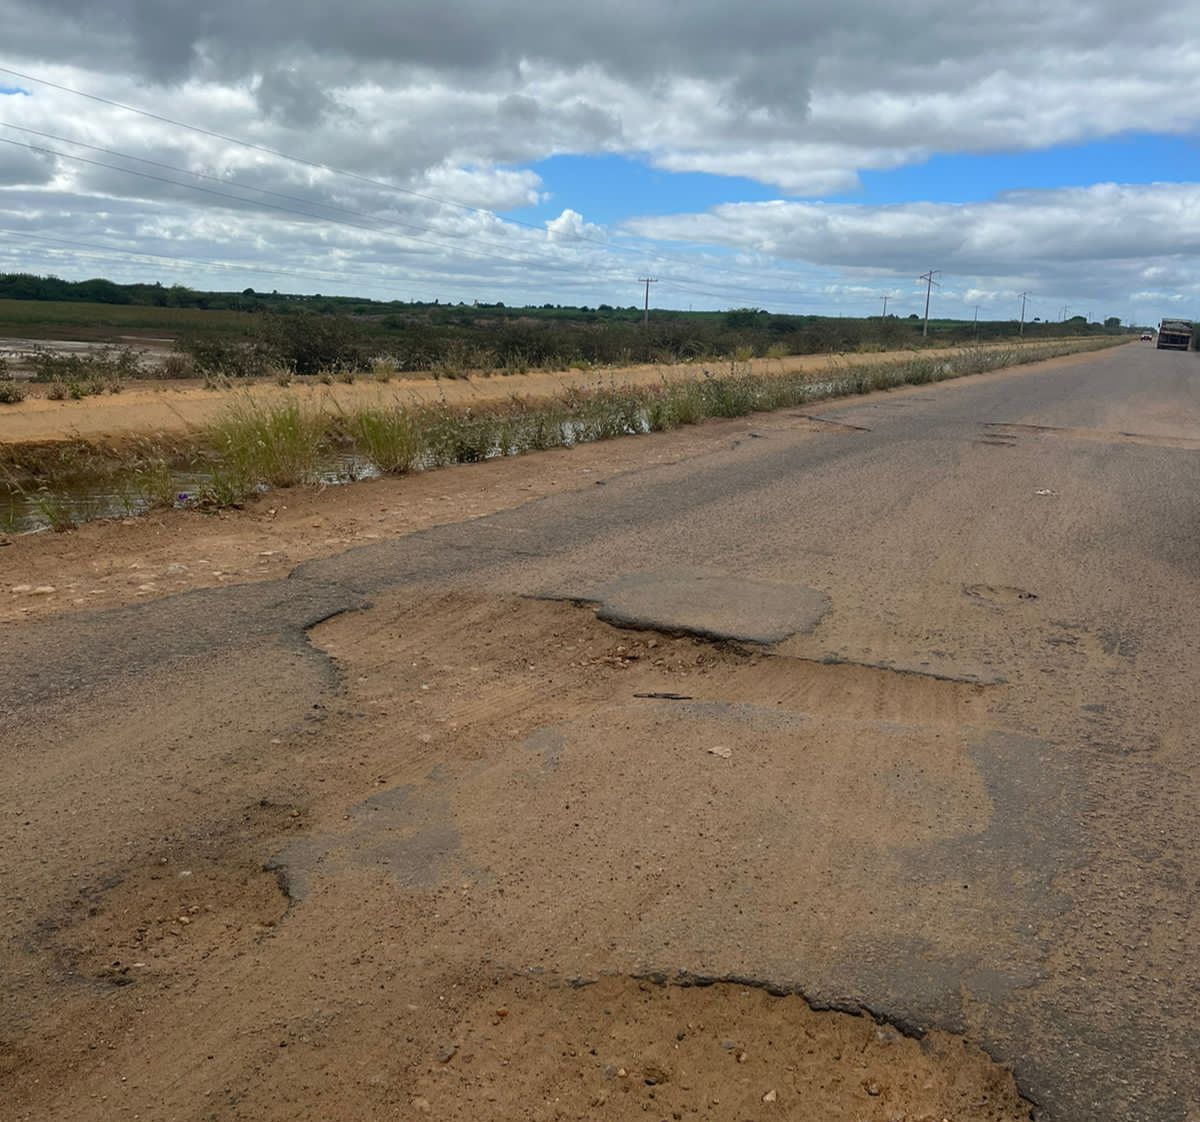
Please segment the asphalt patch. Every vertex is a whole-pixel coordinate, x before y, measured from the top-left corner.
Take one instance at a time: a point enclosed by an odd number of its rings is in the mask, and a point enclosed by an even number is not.
[[[832,608],[829,598],[823,592],[803,586],[694,570],[673,568],[628,574],[599,587],[582,599],[598,604],[597,617],[618,627],[766,645],[780,642],[794,635],[811,633]]]

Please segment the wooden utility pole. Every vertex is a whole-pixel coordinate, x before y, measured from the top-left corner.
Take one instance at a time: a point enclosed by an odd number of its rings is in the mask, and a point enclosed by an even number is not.
[[[931,290],[935,284],[940,285],[934,278],[941,270],[930,269],[927,273],[921,275],[918,279],[923,280],[927,282],[927,290],[923,328],[923,337],[927,337],[929,313]]]
[[[657,282],[659,278],[644,277],[639,279],[639,282],[645,285],[644,311],[643,326],[644,328],[648,327],[648,314],[650,285]]]
[[[888,294],[882,297],[883,307],[881,319],[886,320],[887,312],[887,306],[889,298]]]
[[[973,333],[976,340],[978,339],[978,319],[979,305],[974,305],[974,328]]]
[[[1021,303],[1021,307],[1019,331],[1019,335],[1023,337],[1023,332],[1026,310],[1026,301],[1030,293],[1024,290],[1019,296]]]

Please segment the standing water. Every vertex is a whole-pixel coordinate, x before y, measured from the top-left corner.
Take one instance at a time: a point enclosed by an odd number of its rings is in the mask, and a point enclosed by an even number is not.
[[[83,473],[56,480],[53,486],[10,480],[0,475],[0,532],[23,533],[70,528],[91,520],[132,517],[168,504],[178,509],[200,507],[215,478],[214,471],[198,462],[167,467],[164,476],[155,477],[152,489],[145,478],[136,474],[114,475],[109,472]],[[336,485],[379,476],[376,467],[353,452],[338,452],[320,465],[311,481],[319,485]]]

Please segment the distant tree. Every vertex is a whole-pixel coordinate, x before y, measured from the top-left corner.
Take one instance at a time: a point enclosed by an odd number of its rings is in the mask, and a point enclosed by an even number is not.
[[[1121,323],[1120,317],[1116,316],[1110,316],[1104,320],[1104,326],[1107,328],[1115,328],[1120,327]]]
[[[112,282],[101,278],[95,278],[80,283],[74,286],[75,298],[86,301],[113,304],[128,304],[132,302],[130,295],[119,286]]]
[[[757,308],[748,307],[731,310],[725,313],[724,320],[726,326],[732,328],[747,328],[756,326],[760,318],[768,314]]]

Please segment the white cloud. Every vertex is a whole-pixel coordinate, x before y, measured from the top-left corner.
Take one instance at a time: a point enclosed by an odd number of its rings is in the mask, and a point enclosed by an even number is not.
[[[605,237],[605,231],[598,225],[585,222],[581,214],[567,207],[557,218],[545,222],[548,237],[551,241],[564,242],[593,241]]]
[[[75,161],[0,150],[0,204],[9,222],[50,234],[58,228],[34,216],[69,209],[76,238],[104,229],[121,244],[152,245],[163,229],[191,231],[172,242],[207,257],[235,249],[283,260],[291,252],[359,276],[363,265],[412,284],[453,284],[462,296],[512,296],[488,285],[534,285],[519,269],[547,259],[577,284],[584,263],[593,302],[645,266],[729,294],[708,301],[769,303],[772,291],[795,307],[814,294],[849,308],[931,264],[963,275],[951,289],[967,302],[1004,301],[1031,284],[1063,295],[1099,291],[1114,301],[1152,292],[1195,293],[1195,185],[1095,186],[1076,191],[1012,194],[985,204],[834,207],[794,200],[854,192],[862,171],[892,169],[940,154],[1028,149],[1143,131],[1189,135],[1200,131],[1200,0],[1138,11],[1135,28],[1125,2],[919,0],[901,5],[881,0],[763,0],[752,13],[726,0],[651,5],[635,0],[566,7],[511,0],[356,0],[337,6],[269,0],[211,0],[203,4],[147,3],[143,0],[0,0],[7,65],[417,193],[409,194],[272,157],[1,74],[0,82],[31,88],[33,96],[0,98],[4,120],[291,196],[287,199],[211,184],[258,205]],[[432,201],[447,197],[487,212],[544,202],[544,184],[522,165],[560,153],[621,153],[669,172],[697,171],[759,180],[791,198],[626,224],[647,239],[671,238],[692,264],[664,262],[652,244],[642,258],[605,253],[566,197],[561,215],[536,231]],[[260,205],[266,201],[350,224],[322,223]],[[737,299],[758,274],[762,292]],[[110,157],[74,150],[89,159],[128,166]]]
[[[830,265],[908,269],[929,260],[956,272],[1028,268],[1034,264],[1121,259],[1144,262],[1149,258],[1200,253],[1200,183],[1125,186],[1107,183],[1085,187],[1007,193],[996,200],[978,203],[912,203],[878,206],[783,201],[725,204],[704,213],[636,219],[627,223],[628,230],[648,238],[717,244]]]

